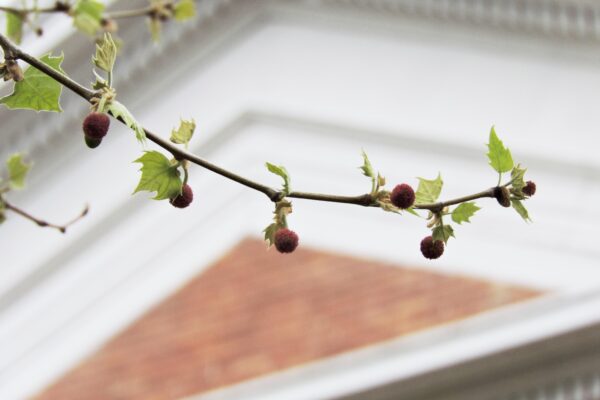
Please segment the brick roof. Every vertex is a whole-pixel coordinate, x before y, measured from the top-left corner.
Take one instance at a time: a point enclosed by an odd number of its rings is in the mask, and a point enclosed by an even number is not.
[[[107,343],[100,350],[40,394],[35,399],[87,400],[102,399],[174,399],[239,382],[251,378],[463,318],[506,304],[524,300],[540,294],[533,290],[416,269],[411,269],[301,248],[291,255],[280,255],[274,251],[265,251],[262,241],[247,238],[219,261]]]

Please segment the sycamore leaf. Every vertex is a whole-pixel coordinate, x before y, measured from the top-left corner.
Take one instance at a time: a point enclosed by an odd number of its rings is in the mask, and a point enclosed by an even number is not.
[[[75,27],[81,31],[93,37],[100,28],[102,16],[105,6],[100,0],[78,0],[77,1],[72,8],[73,22]]]
[[[125,106],[121,103],[117,101],[112,101],[106,108],[108,112],[116,118],[122,119],[128,127],[132,129],[136,134],[137,140],[144,144],[146,137],[145,132],[143,128],[137,121]]]
[[[11,188],[16,189],[22,189],[25,184],[25,179],[29,170],[31,167],[31,165],[24,162],[23,159],[22,154],[16,153],[9,157],[6,163],[8,171],[9,179],[9,184]]]
[[[514,164],[510,150],[507,148],[505,148],[502,142],[498,137],[495,131],[495,127],[493,125],[490,132],[488,147],[489,151],[487,154],[489,161],[489,163],[492,167],[495,170],[499,173],[509,172],[513,168]]]
[[[474,202],[468,202],[462,203],[456,207],[452,213],[452,219],[455,223],[462,224],[462,222],[470,222],[470,218],[480,209]]]
[[[141,170],[142,174],[139,184],[133,193],[143,191],[156,192],[155,200],[161,200],[175,197],[181,193],[182,189],[182,182],[180,178],[177,165],[173,165],[163,154],[157,151],[146,151],[143,156],[134,161],[142,164]]]
[[[516,190],[520,194],[523,188],[526,184],[524,180],[524,176],[526,172],[526,169],[522,168],[521,167],[519,163],[518,165],[513,168],[511,172],[511,182],[512,188]]]
[[[6,33],[7,37],[17,44],[21,44],[20,43],[22,39],[23,27],[23,19],[18,15],[13,13],[7,12],[6,15]]]
[[[177,144],[183,144],[187,147],[194,133],[196,126],[196,122],[192,119],[188,121],[181,119],[179,127],[177,130],[173,129],[171,133],[170,141]]]
[[[92,59],[93,63],[99,68],[106,72],[111,73],[113,69],[117,54],[117,47],[110,34],[106,32],[103,37],[96,45],[96,51],[95,55]]]
[[[363,171],[363,175],[374,179],[375,177],[375,173],[370,162],[368,157],[365,151],[363,149],[362,153],[363,161],[363,165],[359,168]]]
[[[421,204],[434,203],[438,198],[442,190],[443,182],[440,173],[434,180],[428,180],[423,178],[419,178],[419,185],[416,193],[415,194],[415,204]]]
[[[264,239],[268,244],[269,247],[273,245],[274,243],[274,236],[276,232],[279,228],[279,225],[276,223],[272,223],[263,230],[264,234]]]
[[[515,199],[511,199],[511,205],[524,220],[526,222],[531,222],[531,218],[530,218],[527,210],[524,206],[520,200]]]
[[[33,67],[29,67],[24,73],[24,80],[15,83],[13,93],[0,99],[0,104],[4,104],[10,109],[29,109],[39,111],[47,111],[62,112],[59,101],[62,90],[62,85],[42,72]],[[39,59],[52,68],[62,73],[64,73],[60,66],[65,56],[52,57],[48,54]]]
[[[433,229],[432,233],[432,237],[434,241],[439,240],[443,240],[445,244],[446,243],[447,243],[450,238],[451,237],[455,237],[453,228],[449,225],[438,225]]]
[[[285,195],[289,194],[290,192],[290,179],[289,175],[287,171],[284,166],[279,166],[266,162],[266,166],[268,170],[272,173],[277,175],[283,178],[284,183],[283,184],[283,191]]]
[[[196,6],[194,0],[180,0],[175,4],[174,9],[174,16],[177,21],[183,21],[192,18],[196,15]]]

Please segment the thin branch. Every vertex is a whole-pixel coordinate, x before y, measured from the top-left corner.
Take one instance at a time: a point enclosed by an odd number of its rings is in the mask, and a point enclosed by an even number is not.
[[[141,16],[150,16],[156,11],[156,7],[152,6],[143,8],[128,10],[110,12],[105,14],[103,18],[108,20],[109,19],[122,19]]]
[[[181,160],[185,159],[193,163],[218,174],[224,177],[265,194],[273,202],[279,201],[286,197],[319,201],[352,204],[370,207],[379,207],[370,194],[366,194],[355,196],[344,196],[328,194],[303,192],[295,191],[284,197],[284,193],[268,186],[244,177],[210,162],[177,146],[169,141],[144,128],[146,135],[148,139],[169,152],[177,159]],[[0,45],[4,50],[6,54],[11,54],[14,58],[23,60],[49,76],[89,102],[99,94],[83,86],[61,73],[48,66],[34,57],[22,51],[0,33]],[[430,204],[417,204],[412,208],[440,212],[445,207],[481,198],[494,197],[494,187],[481,192],[466,196]],[[120,122],[124,123],[123,119],[117,118]]]
[[[68,227],[72,225],[87,215],[89,208],[87,205],[85,207],[79,215],[70,221],[64,224],[60,225],[54,224],[38,218],[8,202],[4,199],[2,199],[2,203],[3,203],[7,210],[10,210],[23,217],[33,222],[41,227],[47,227],[51,228],[56,229],[62,233],[65,233]]]
[[[67,3],[57,2],[54,6],[43,8],[19,8],[4,6],[0,6],[0,11],[11,13],[24,18],[33,13],[43,14],[44,13],[61,13],[68,14],[71,12],[71,8]],[[152,16],[157,10],[159,6],[150,6],[136,9],[108,12],[103,15],[103,19],[107,20],[110,19],[121,19],[142,16]],[[163,4],[163,6],[173,6],[173,1],[168,1]]]

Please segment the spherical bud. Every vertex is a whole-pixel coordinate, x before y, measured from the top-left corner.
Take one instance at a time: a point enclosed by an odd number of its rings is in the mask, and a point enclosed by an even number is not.
[[[437,259],[443,254],[444,250],[444,242],[440,240],[433,241],[432,236],[427,236],[421,241],[420,248],[422,253],[425,258],[430,259]]]
[[[298,245],[299,241],[298,235],[293,231],[286,228],[281,228],[275,233],[274,238],[274,243],[277,250],[281,253],[290,253],[294,251]]]
[[[494,190],[494,196],[500,205],[504,207],[510,207],[511,204],[510,199],[510,193],[508,189],[506,187],[502,186],[503,187],[495,187]]]
[[[523,194],[524,194],[529,197],[533,196],[536,192],[536,184],[532,181],[528,181],[527,180],[526,185],[522,190]]]
[[[84,136],[84,139],[87,146],[92,149],[97,147],[101,144],[102,140],[103,139],[99,139],[88,137],[89,136]]]
[[[402,183],[404,184],[397,185],[393,190],[390,195],[390,200],[393,205],[401,209],[406,209],[410,207],[414,204],[415,199],[415,195],[414,191],[410,185]]]
[[[101,139],[107,134],[110,123],[110,117],[106,114],[96,112],[92,112],[85,117],[83,124],[84,136],[95,139]]]
[[[170,198],[170,202],[174,207],[179,208],[186,208],[193,200],[193,192],[191,188],[188,184],[183,185],[181,194],[171,199]]]

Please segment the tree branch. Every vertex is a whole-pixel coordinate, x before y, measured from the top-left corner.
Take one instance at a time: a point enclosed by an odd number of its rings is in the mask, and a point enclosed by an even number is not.
[[[90,208],[86,205],[82,212],[76,217],[67,223],[62,225],[54,224],[38,218],[19,208],[8,202],[4,199],[1,199],[2,202],[7,210],[10,210],[33,222],[41,227],[47,227],[59,230],[61,233],[65,233],[68,227],[75,223],[87,215]]]
[[[355,196],[344,196],[329,194],[294,191],[285,196],[283,192],[274,189],[268,186],[244,177],[210,162],[198,156],[180,148],[156,134],[144,128],[146,135],[148,139],[169,152],[177,159],[185,159],[197,165],[238,183],[263,193],[272,201],[281,201],[284,197],[349,204],[372,207],[379,207],[370,194],[366,194]],[[85,87],[63,74],[53,69],[36,58],[24,52],[8,40],[4,35],[0,34],[0,45],[6,53],[17,59],[21,59],[49,76],[89,102],[100,94]],[[430,204],[414,204],[413,209],[429,210],[433,212],[440,212],[445,207],[481,198],[494,197],[494,187],[481,192],[466,196]],[[120,122],[125,123],[119,117]]]

